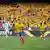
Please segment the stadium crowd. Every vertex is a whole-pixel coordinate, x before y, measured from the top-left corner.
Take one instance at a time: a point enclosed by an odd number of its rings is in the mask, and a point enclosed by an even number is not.
[[[11,6],[12,7],[5,11],[7,11],[7,17],[0,18],[0,30],[3,30],[4,27],[3,27],[3,25],[5,21],[8,22],[8,24],[10,24],[10,29],[11,31],[15,30],[15,24],[18,23],[18,20],[20,20],[20,23],[22,23],[23,24],[25,29],[31,28],[32,30],[38,30],[38,31],[43,30],[44,31],[44,30],[50,30],[50,10],[49,10],[49,6],[46,6],[44,8],[35,8],[35,11],[33,12],[32,12],[30,7],[25,7],[19,4],[19,5],[18,4],[14,6]],[[44,29],[45,28],[45,29]],[[46,29],[47,28],[47,29]]]

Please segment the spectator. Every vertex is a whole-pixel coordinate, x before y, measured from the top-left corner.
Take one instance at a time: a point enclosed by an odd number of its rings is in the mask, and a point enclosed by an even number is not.
[[[3,27],[2,23],[3,25],[3,23],[0,22],[0,29],[4,28]]]

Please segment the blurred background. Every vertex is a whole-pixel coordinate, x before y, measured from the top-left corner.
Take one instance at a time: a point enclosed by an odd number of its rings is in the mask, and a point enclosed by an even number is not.
[[[43,28],[42,29],[44,32],[48,30],[50,30],[50,4],[46,3],[28,3],[24,4],[26,3],[22,3],[18,4],[20,3],[16,4],[17,3],[13,4],[0,4],[0,30],[4,30],[3,26],[2,25],[5,19],[6,20],[7,20],[10,25],[11,23],[11,27],[10,28],[12,33],[12,29],[15,29],[15,25],[17,22],[19,18],[20,20],[20,22],[23,23],[25,28],[24,29],[28,30],[28,28],[32,28],[31,29],[30,33],[31,31],[33,35],[34,34],[39,36],[40,35],[41,27]],[[35,32],[33,34],[33,32],[34,30]],[[38,34],[37,33],[38,30]],[[42,25],[41,24],[42,22]],[[14,35],[14,32],[13,33]]]

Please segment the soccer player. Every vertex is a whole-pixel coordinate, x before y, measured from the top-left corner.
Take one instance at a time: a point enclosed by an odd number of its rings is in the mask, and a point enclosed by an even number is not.
[[[6,21],[4,22],[4,26],[6,37],[7,41],[8,40],[9,28],[9,26],[8,21]]]
[[[20,20],[19,18],[18,20],[15,24],[15,30],[17,31],[20,36],[20,40],[22,43],[23,45],[24,43],[24,34],[23,29],[23,25]]]
[[[44,34],[44,30],[46,26],[42,23],[44,22],[41,22],[40,25],[40,34],[42,35],[42,39],[46,40],[45,39]]]

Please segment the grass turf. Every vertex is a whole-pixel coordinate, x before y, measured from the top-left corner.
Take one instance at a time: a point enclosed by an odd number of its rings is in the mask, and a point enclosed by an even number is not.
[[[0,50],[50,50],[50,38],[47,38],[47,40],[43,40],[39,37],[36,37],[36,41],[33,37],[33,39],[29,37],[25,36],[25,41],[24,45],[21,44],[19,39],[21,39],[17,36],[9,36],[8,40],[6,40],[5,36],[0,36]]]

